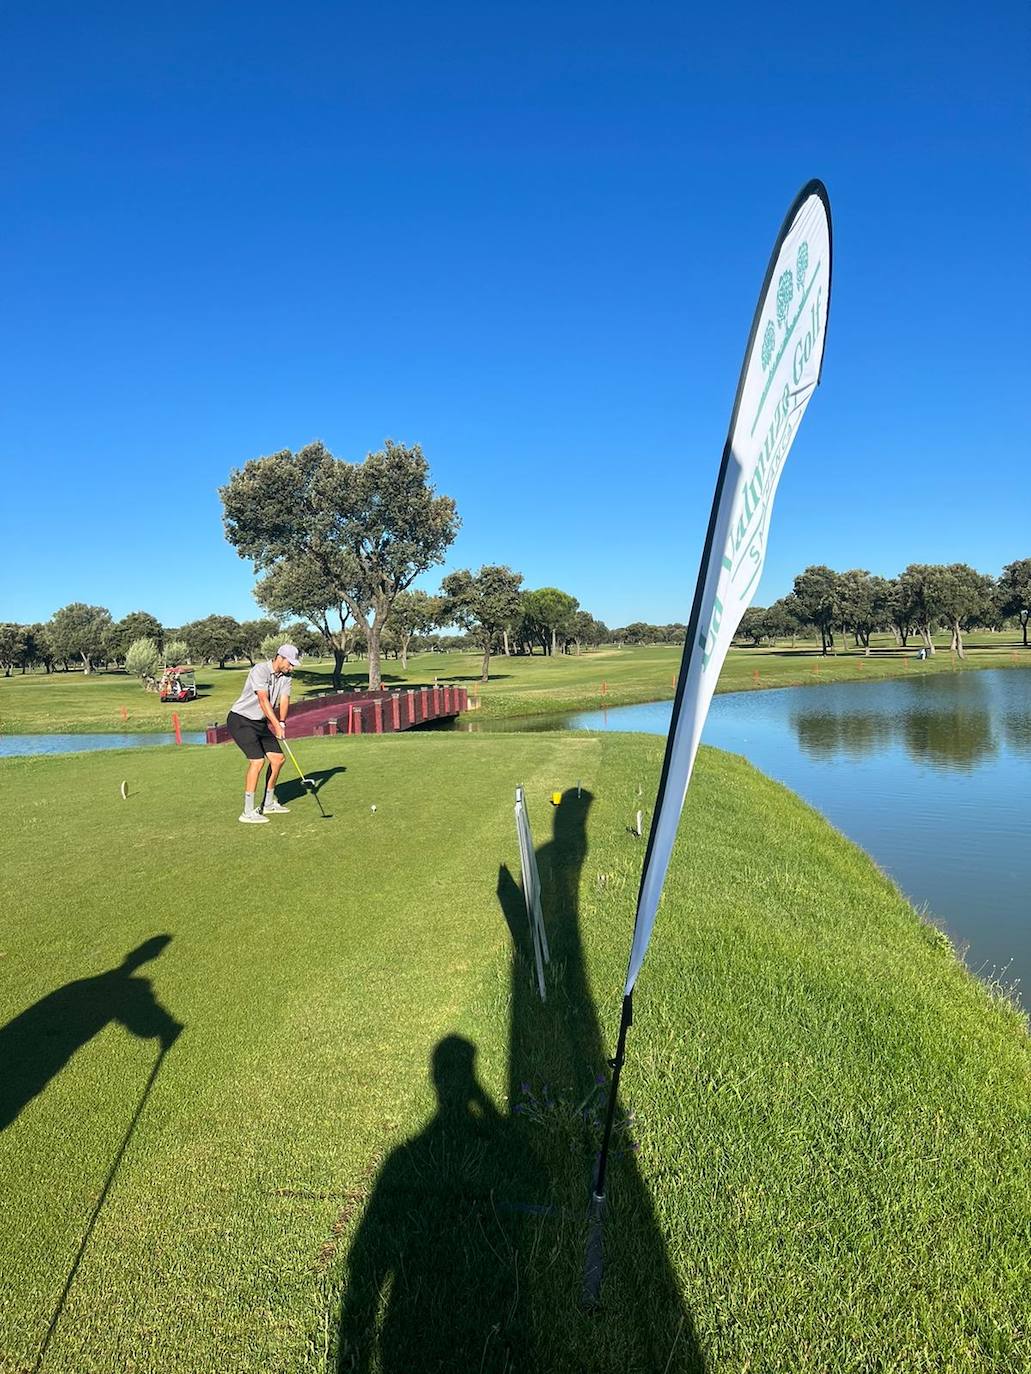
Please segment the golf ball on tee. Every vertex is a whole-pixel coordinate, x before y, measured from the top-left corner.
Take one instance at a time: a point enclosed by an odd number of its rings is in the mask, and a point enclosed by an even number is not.
[[[372,804],[370,808],[371,812],[376,812],[377,808],[376,804]]]

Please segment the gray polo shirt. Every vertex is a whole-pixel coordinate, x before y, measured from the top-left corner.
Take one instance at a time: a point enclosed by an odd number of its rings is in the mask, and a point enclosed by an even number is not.
[[[291,688],[291,677],[287,674],[280,674],[273,671],[271,659],[256,664],[250,669],[242,692],[230,709],[238,715],[254,720],[261,720],[264,714],[258,702],[257,694],[259,690],[266,693],[274,713],[278,715],[277,707],[280,700],[290,696]]]

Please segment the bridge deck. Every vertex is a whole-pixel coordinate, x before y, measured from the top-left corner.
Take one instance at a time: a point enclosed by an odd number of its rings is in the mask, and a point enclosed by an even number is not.
[[[388,733],[404,730],[434,720],[454,717],[467,708],[467,688],[448,685],[439,685],[405,690],[391,689],[340,692],[302,699],[291,705],[288,717],[288,738],[314,735]],[[209,744],[223,743],[231,739],[225,723],[208,726],[205,740]]]

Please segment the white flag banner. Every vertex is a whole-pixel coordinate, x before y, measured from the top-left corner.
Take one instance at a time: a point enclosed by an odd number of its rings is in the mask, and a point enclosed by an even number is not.
[[[647,949],[703,727],[722,664],[745,609],[752,600],[763,569],[772,504],[788,453],[821,373],[830,301],[832,237],[828,196],[822,182],[812,181],[802,189],[787,215],[773,251],[751,329],[719,475],[689,625],[655,809],[646,852],[624,996],[631,994]]]
[[[515,792],[515,815],[524,894],[535,960],[539,993],[542,1001],[546,1000],[544,964],[550,962],[550,955],[544,923],[541,899],[541,883],[525,799],[524,789],[519,785]]]

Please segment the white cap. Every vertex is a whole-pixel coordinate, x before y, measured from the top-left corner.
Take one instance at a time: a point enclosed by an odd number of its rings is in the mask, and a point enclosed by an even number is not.
[[[296,667],[300,662],[302,657],[295,645],[287,643],[280,646],[277,652],[277,656],[285,659],[290,663],[292,667]]]

